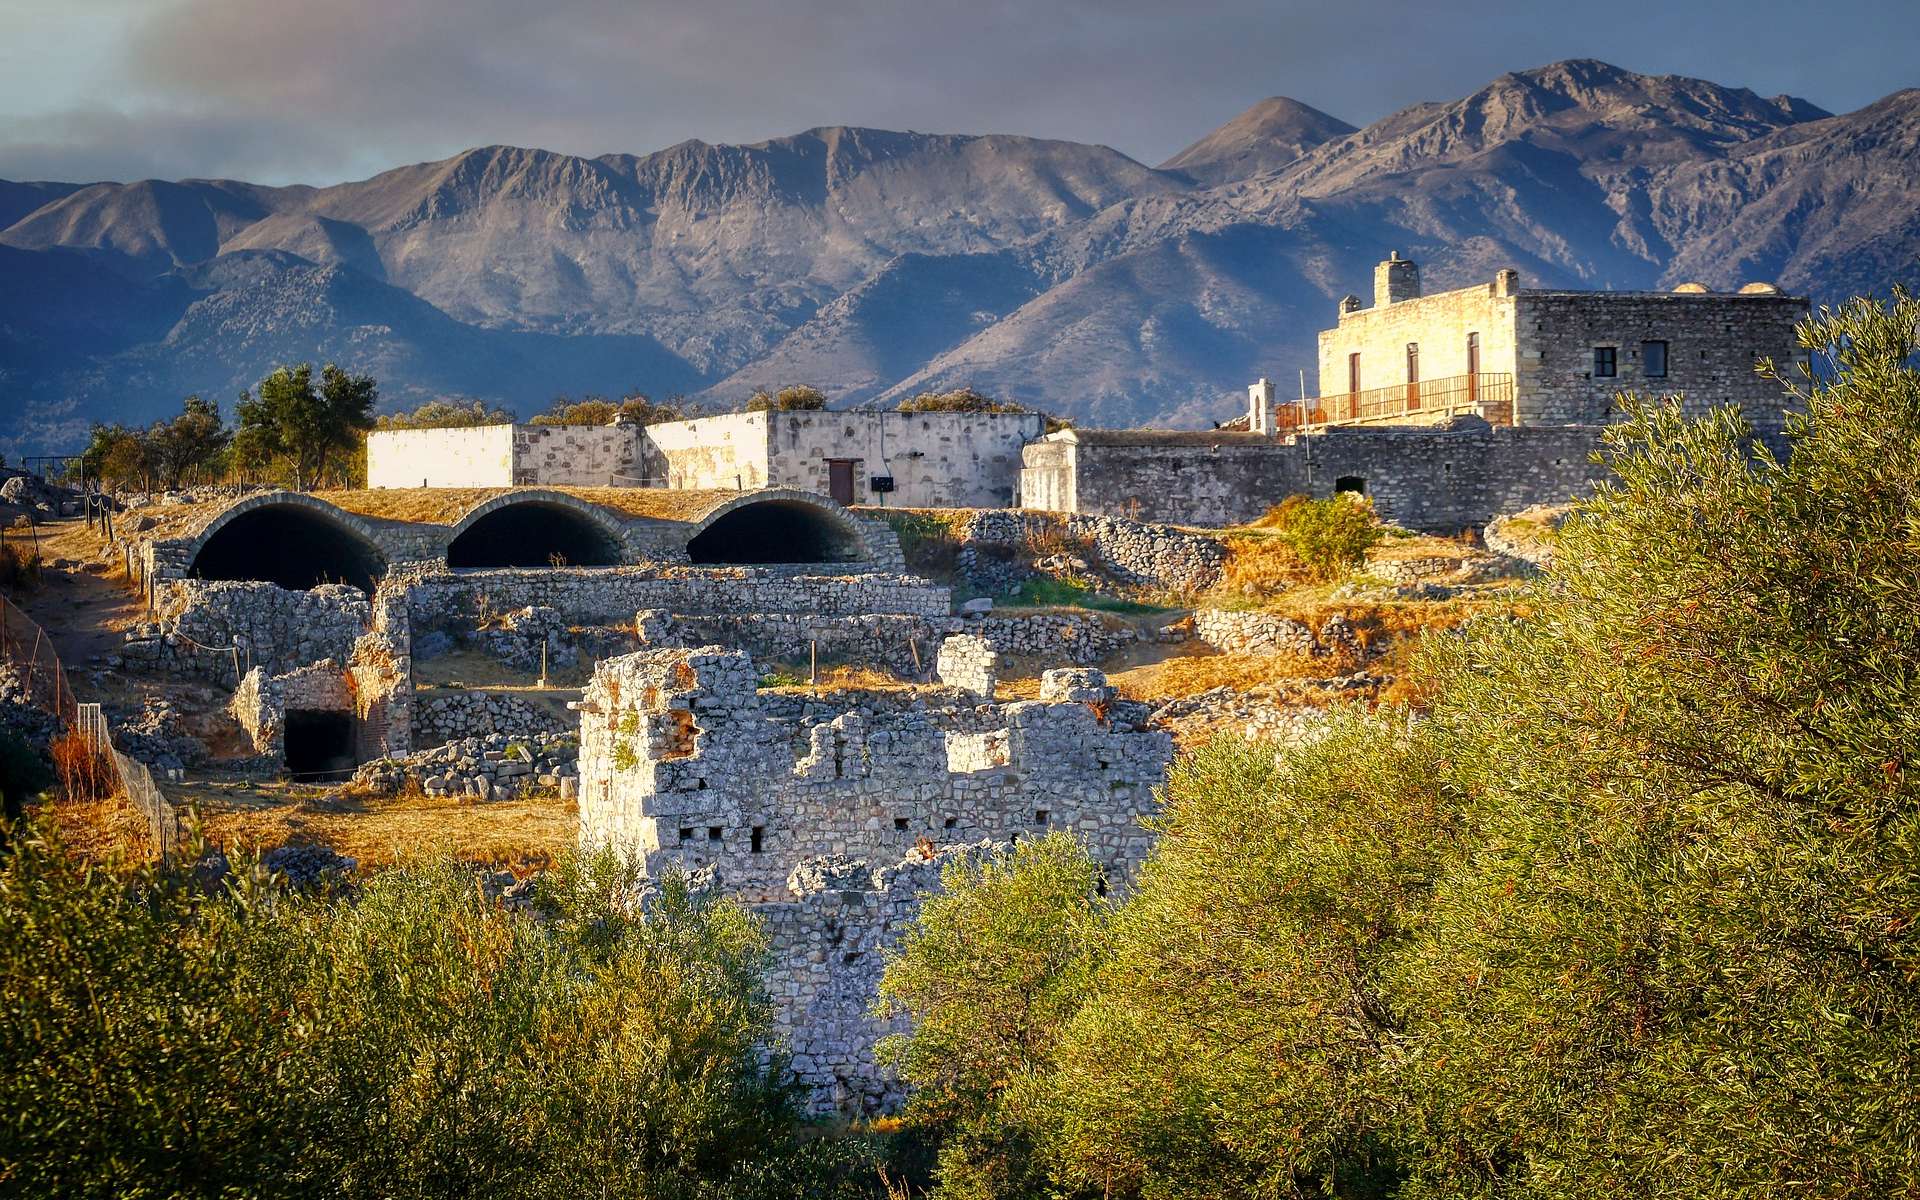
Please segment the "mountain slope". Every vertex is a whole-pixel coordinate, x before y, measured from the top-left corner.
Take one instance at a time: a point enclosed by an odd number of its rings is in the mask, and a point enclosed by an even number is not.
[[[1197,181],[1215,185],[1285,168],[1319,146],[1358,131],[1356,127],[1286,96],[1265,99],[1160,165],[1163,170],[1179,172]]]
[[[1359,130],[1284,98],[1260,103],[1155,170],[1107,148],[1028,138],[822,129],[743,147],[687,142],[650,155],[585,158],[497,146],[326,188],[265,188],[227,181],[1,185],[0,324],[0,447],[74,435],[84,415],[114,417],[171,407],[186,389],[226,394],[285,358],[338,358],[379,372],[393,401],[450,391],[535,410],[555,393],[637,386],[730,406],[755,388],[812,381],[843,403],[887,403],[921,389],[969,385],[1098,423],[1199,423],[1235,412],[1248,378],[1311,379],[1314,339],[1343,293],[1364,291],[1374,262],[1394,248],[1420,261],[1429,290],[1464,285],[1514,265],[1530,285],[1652,289],[1695,278],[1721,288],[1764,277],[1822,300],[1920,277],[1920,90],[1836,117],[1799,100],[1577,60],[1505,75],[1455,102],[1418,104]]]

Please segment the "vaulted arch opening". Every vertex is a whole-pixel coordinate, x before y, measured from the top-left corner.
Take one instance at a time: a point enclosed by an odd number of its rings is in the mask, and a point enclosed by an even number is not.
[[[863,555],[857,533],[831,510],[796,500],[768,500],[744,504],[721,515],[687,543],[689,559],[696,564],[784,564],[858,561]]]
[[[612,566],[621,562],[620,548],[613,535],[591,518],[564,505],[534,500],[501,505],[475,518],[448,546],[448,565],[452,568],[484,568],[585,566]]]
[[[293,590],[305,590],[327,583],[347,583],[371,594],[388,565],[379,549],[339,520],[302,504],[269,504],[237,514],[205,539],[188,568],[190,576],[212,580],[245,580],[269,582]]]

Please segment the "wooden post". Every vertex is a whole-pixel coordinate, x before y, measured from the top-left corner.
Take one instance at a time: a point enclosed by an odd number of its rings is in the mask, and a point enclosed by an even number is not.
[[[909,636],[909,646],[917,677],[925,672],[925,668],[917,649],[917,639]]]
[[[810,639],[810,675],[809,680],[810,686],[818,686],[818,666],[817,639]]]

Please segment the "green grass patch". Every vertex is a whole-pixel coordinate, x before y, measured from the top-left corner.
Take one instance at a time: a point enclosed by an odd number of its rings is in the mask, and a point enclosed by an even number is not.
[[[1072,607],[1123,614],[1141,614],[1169,611],[1162,607],[1102,594],[1083,582],[1037,575],[1024,581],[1018,591],[1001,599],[1007,605],[1027,607]]]

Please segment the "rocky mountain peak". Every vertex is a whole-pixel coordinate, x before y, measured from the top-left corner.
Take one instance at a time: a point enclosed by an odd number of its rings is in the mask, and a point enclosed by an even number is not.
[[[1212,185],[1284,168],[1319,146],[1357,131],[1355,126],[1289,97],[1275,96],[1261,101],[1160,165],[1163,170],[1178,171],[1198,181]]]

